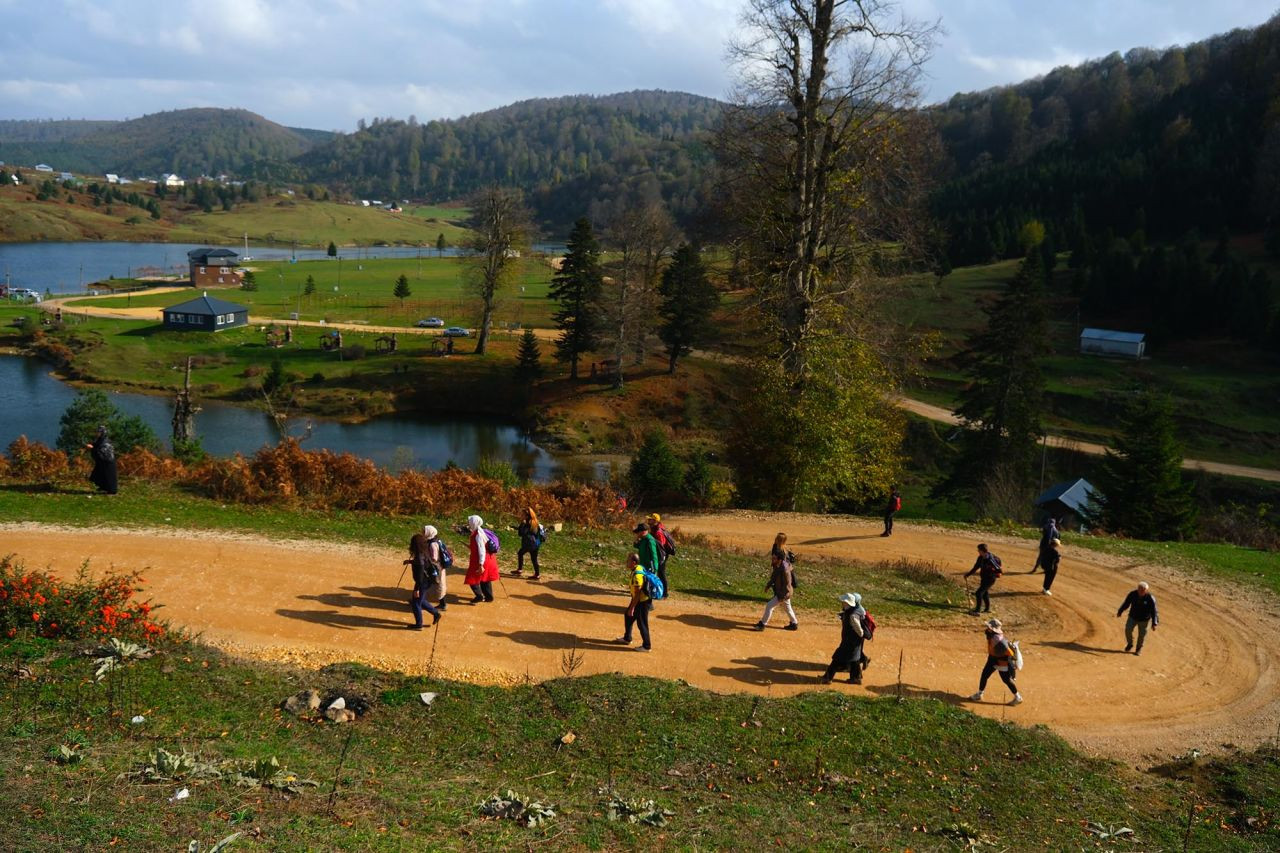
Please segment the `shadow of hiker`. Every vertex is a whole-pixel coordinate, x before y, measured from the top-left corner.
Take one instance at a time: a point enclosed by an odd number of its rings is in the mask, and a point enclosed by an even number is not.
[[[708,673],[713,676],[726,677],[754,686],[818,684],[827,665],[820,662],[808,661],[785,660],[764,656],[730,660],[737,667],[718,666],[709,668]]]
[[[409,624],[408,620],[399,621],[332,610],[293,610],[284,608],[275,610],[276,614],[284,617],[347,630],[375,628],[403,630],[405,625]]]
[[[50,483],[11,483],[0,486],[0,491],[24,494],[49,494],[94,496],[102,493],[97,488],[77,488],[60,486]]]
[[[623,602],[611,603],[596,602],[587,599],[559,597],[544,592],[531,595],[522,595],[518,594],[510,595],[509,598],[526,600],[537,606],[574,613],[604,613],[621,614]]]
[[[583,637],[566,632],[522,630],[510,631],[494,631],[486,631],[487,636],[498,638],[505,638],[517,643],[543,649],[567,651],[571,648],[601,650],[631,651],[629,646],[602,639]]]
[[[916,699],[934,699],[955,706],[963,706],[972,703],[964,696],[940,690],[926,688],[906,683],[901,684],[901,689],[895,684],[866,685],[865,689],[869,692],[882,697],[898,697]]]
[[[1034,645],[1087,654],[1094,656],[1105,654],[1128,654],[1120,648],[1107,648],[1088,646],[1072,641],[1037,641]]]
[[[407,612],[409,608],[409,590],[401,590],[399,599],[395,599],[338,592],[298,595],[298,600],[311,601],[325,605],[329,607],[345,609],[357,608]]]
[[[684,595],[720,600],[739,602],[743,601],[763,604],[764,598],[758,595],[752,595],[718,590],[696,589],[682,589],[677,592]]]
[[[626,590],[625,583],[625,577],[618,588],[600,586],[576,580],[540,580],[536,582],[540,588],[562,593],[579,594],[625,596],[629,594]],[[532,580],[527,576],[515,575],[515,580],[523,577],[527,580]],[[504,577],[512,577],[510,574]]]
[[[967,610],[971,609],[966,604],[962,603],[931,602],[919,599],[910,599],[904,598],[890,597],[883,600],[888,602],[892,602],[923,609],[940,610]]]
[[[838,542],[880,538],[882,534],[874,533],[873,534],[842,536],[811,539],[797,542],[793,544],[800,545],[814,545],[829,544]]]
[[[676,621],[692,627],[705,628],[712,630],[731,630],[754,631],[755,622],[724,618],[701,613],[689,613],[671,616],[660,613],[654,613],[655,617],[660,620]]]

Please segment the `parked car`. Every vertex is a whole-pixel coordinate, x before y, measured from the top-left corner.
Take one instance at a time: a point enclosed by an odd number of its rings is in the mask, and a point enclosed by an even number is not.
[[[445,329],[442,334],[446,337],[469,337],[469,332],[466,328],[454,326],[452,326]]]
[[[418,321],[416,325],[421,328],[442,328],[446,325],[443,320],[437,317],[429,317]]]

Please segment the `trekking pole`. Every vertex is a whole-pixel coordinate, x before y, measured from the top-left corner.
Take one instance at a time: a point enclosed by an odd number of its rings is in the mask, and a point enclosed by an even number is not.
[[[403,578],[409,567],[407,562],[402,569],[402,573],[397,583],[397,588],[400,588],[401,584],[402,584]]]

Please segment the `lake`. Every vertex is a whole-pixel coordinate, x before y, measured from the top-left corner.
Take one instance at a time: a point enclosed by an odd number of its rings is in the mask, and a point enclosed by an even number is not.
[[[88,284],[113,277],[128,278],[144,269],[153,274],[187,274],[187,251],[211,244],[96,242],[0,243],[0,281],[7,279],[13,286],[45,292],[64,293],[83,291]],[[346,259],[406,258],[435,256],[435,249],[399,246],[344,248],[339,253]],[[285,260],[295,256],[301,260],[323,259],[326,255],[325,248],[293,248],[288,245],[277,244],[270,246],[250,246],[248,253],[254,260]],[[534,245],[533,250],[555,254],[564,251],[564,244],[541,243]],[[445,256],[458,256],[464,251],[451,246],[443,251]],[[242,243],[216,244],[243,253]]]
[[[542,483],[551,479],[560,471],[555,459],[525,438],[519,429],[503,422],[480,419],[429,420],[389,415],[355,425],[313,418],[299,418],[291,423],[290,433],[302,439],[303,448],[350,452],[395,470],[410,468],[441,469],[450,461],[469,469],[485,458],[508,460],[521,475]],[[53,376],[47,363],[20,356],[0,356],[0,449],[19,435],[53,446],[59,431],[59,417],[76,395],[76,389]],[[248,455],[280,438],[274,423],[264,412],[213,401],[200,401],[203,410],[196,416],[197,432],[207,453],[226,457],[238,452]],[[172,400],[166,397],[129,393],[107,392],[112,402],[125,414],[140,415],[165,443],[171,434]]]

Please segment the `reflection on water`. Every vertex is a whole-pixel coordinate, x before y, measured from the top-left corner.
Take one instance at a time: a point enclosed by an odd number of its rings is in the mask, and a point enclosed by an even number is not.
[[[439,469],[451,462],[463,467],[474,467],[483,457],[509,461],[520,475],[538,481],[549,481],[558,471],[555,460],[508,423],[486,419],[432,420],[395,416],[354,424],[302,418],[289,422],[289,433],[302,440],[303,448],[350,452],[396,470],[409,467]],[[59,432],[59,417],[76,395],[76,390],[50,375],[48,366],[38,360],[4,355],[0,359],[0,442],[4,446],[20,434],[52,446]],[[197,431],[207,452],[215,455],[248,454],[279,439],[278,431],[266,413],[212,401],[201,401],[202,410],[196,417]],[[141,416],[163,440],[171,433],[172,401],[166,397],[109,392],[112,402],[124,413]]]

